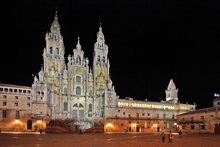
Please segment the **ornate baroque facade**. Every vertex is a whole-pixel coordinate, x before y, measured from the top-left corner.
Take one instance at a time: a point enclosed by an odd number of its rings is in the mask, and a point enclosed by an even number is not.
[[[97,35],[97,40],[94,45],[94,50],[93,63],[91,69],[89,66],[89,60],[84,57],[84,53],[81,47],[79,37],[76,47],[73,51],[73,55],[69,55],[67,63],[65,63],[65,49],[57,14],[57,12],[49,32],[45,35],[46,45],[43,51],[43,65],[38,75],[34,77],[34,81],[31,87],[25,87],[5,84],[1,84],[0,90],[1,102],[0,107],[1,115],[0,128],[13,128],[14,123],[8,126],[9,122],[17,121],[17,119],[20,119],[20,127],[31,130],[33,125],[41,120],[62,119],[75,119],[81,122],[88,120],[93,122],[100,121],[105,125],[105,131],[113,131],[117,132],[126,131],[156,131],[166,129],[171,129],[176,120],[176,115],[195,109],[195,105],[185,104],[179,103],[178,96],[178,91],[172,79],[171,79],[166,92],[166,101],[157,102],[147,101],[136,101],[131,98],[121,99],[117,96],[111,79],[109,74],[110,64],[108,57],[108,47],[105,43],[105,38],[100,25]],[[92,124],[88,125],[84,125],[84,129],[92,127]],[[35,124],[34,128],[39,128],[39,124]],[[43,127],[46,126],[44,121]]]

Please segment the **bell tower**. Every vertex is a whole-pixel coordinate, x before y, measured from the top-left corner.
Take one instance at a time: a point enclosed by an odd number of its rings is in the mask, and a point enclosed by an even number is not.
[[[177,103],[178,101],[178,90],[175,85],[173,81],[173,79],[171,79],[168,86],[166,92],[165,90],[166,96],[166,101],[169,102]]]
[[[46,46],[44,49],[43,55],[44,63],[44,72],[48,75],[46,76],[50,77],[54,75],[62,73],[65,67],[64,52],[64,47],[63,38],[60,31],[60,26],[58,21],[57,10],[56,13],[54,17],[54,20],[51,25],[50,32],[46,33],[45,39],[46,41]]]

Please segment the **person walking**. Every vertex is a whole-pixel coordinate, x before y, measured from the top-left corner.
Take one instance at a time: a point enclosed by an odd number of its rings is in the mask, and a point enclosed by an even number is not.
[[[165,135],[163,131],[162,134],[162,142],[165,142]]]
[[[172,133],[169,133],[168,137],[169,139],[169,143],[172,143],[173,141],[173,137]]]

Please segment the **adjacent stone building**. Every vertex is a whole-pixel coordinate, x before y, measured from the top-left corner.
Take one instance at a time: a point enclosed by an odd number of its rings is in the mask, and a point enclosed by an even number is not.
[[[0,95],[0,127],[6,129],[13,129],[15,125],[22,130],[36,130],[40,128],[45,128],[48,121],[55,119],[75,119],[76,125],[80,124],[81,129],[86,129],[92,127],[96,123],[104,125],[105,131],[122,132],[158,131],[168,129],[175,129],[176,115],[195,109],[195,105],[185,104],[181,104],[178,99],[178,91],[172,79],[171,79],[166,91],[166,101],[157,102],[147,101],[136,101],[131,98],[119,99],[116,93],[109,73],[110,67],[110,63],[108,57],[108,49],[102,29],[101,24],[97,35],[97,39],[94,45],[93,62],[90,68],[88,58],[84,57],[84,52],[80,43],[79,37],[74,50],[73,48],[73,55],[69,55],[67,64],[64,57],[65,49],[57,14],[56,13],[49,32],[47,32],[45,37],[46,45],[43,51],[43,65],[37,76],[34,77],[34,81],[31,87],[19,86],[15,85],[1,84]]]
[[[188,112],[177,116],[177,121],[179,129],[183,132],[203,133],[211,133],[220,134],[220,102],[219,104],[220,99],[218,98],[216,98],[213,103],[214,103],[214,107],[205,108],[201,109],[196,109],[198,110]]]

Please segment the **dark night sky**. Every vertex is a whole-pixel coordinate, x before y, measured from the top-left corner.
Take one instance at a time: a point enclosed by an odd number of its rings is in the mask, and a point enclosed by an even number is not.
[[[7,45],[1,49],[0,63],[1,69],[0,83],[6,83],[31,86],[33,79],[32,74],[36,75],[43,63],[42,53],[45,46],[45,34],[49,29],[54,18],[55,9],[58,8],[58,14],[65,45],[65,57],[72,53],[77,41],[77,37],[80,36],[81,44],[86,56],[90,59],[90,65],[92,61],[93,50],[100,21],[102,22],[103,30],[106,42],[109,46],[110,72],[117,94],[122,98],[126,96],[141,100],[146,99],[156,101],[164,100],[165,96],[165,90],[172,77],[179,91],[179,97],[180,101],[185,103],[187,101],[192,104],[195,102],[199,108],[212,106],[213,93],[220,93],[220,55],[218,51],[220,48],[220,1],[209,0],[208,2],[203,1],[159,0],[127,0],[123,2],[120,0],[63,0],[62,1],[52,0],[24,1],[20,0],[10,4],[10,9],[2,13],[10,21],[4,21],[7,26],[1,30],[8,30],[4,33],[6,40],[2,43]]]

